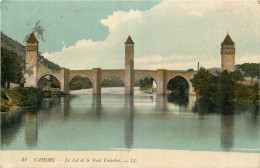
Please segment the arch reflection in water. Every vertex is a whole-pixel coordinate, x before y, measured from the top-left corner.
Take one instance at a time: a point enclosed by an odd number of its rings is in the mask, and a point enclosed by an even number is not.
[[[41,109],[47,111],[49,111],[52,107],[57,106],[61,104],[61,98],[59,97],[52,97],[48,98],[43,98],[43,100],[41,102]]]
[[[128,148],[132,148],[134,140],[134,134],[133,136],[134,130],[134,104],[133,95],[125,95],[125,100],[124,109],[123,114],[124,112],[124,139],[125,147]]]
[[[233,148],[234,144],[234,122],[235,124],[234,119],[234,115],[222,115],[221,118],[221,139],[220,137],[221,143],[221,148],[225,150],[231,150]]]
[[[31,112],[27,112],[25,115],[25,140],[26,146],[30,148],[35,147],[37,146],[38,140],[38,133],[37,118],[37,114]]]

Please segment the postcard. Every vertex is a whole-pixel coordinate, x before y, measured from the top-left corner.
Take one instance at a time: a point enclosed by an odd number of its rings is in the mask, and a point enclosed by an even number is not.
[[[5,168],[80,168],[123,168],[127,167],[150,168],[211,167],[260,168],[260,115],[259,111],[260,45],[260,3],[256,1],[77,1],[3,1],[1,3],[1,142],[0,167]]]

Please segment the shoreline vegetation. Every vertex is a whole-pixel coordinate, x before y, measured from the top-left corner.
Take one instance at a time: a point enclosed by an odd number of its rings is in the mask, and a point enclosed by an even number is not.
[[[259,103],[259,84],[258,82],[254,84],[248,85],[244,85],[240,83],[243,81],[244,77],[241,71],[235,70],[237,71],[231,72],[225,71],[214,74],[211,73],[204,68],[201,68],[191,81],[197,96],[197,99],[193,111],[201,113],[218,113],[223,114],[230,115],[234,114],[234,109],[235,103],[240,102],[246,102]]]
[[[209,99],[216,102],[225,102],[240,101],[244,101],[259,102],[259,84],[257,81],[255,84],[247,85],[241,84],[241,81],[245,80],[244,79],[244,77],[241,71],[235,70],[237,71],[231,72],[225,71],[214,74],[211,73],[204,68],[201,68],[191,81],[193,86],[196,93],[196,95],[200,96],[202,98]]]
[[[1,88],[1,113],[4,112],[8,112],[17,110],[23,108],[37,107],[41,103],[43,96],[43,94],[41,90],[37,88],[29,87],[24,88],[18,87],[14,87],[16,88],[8,89]]]

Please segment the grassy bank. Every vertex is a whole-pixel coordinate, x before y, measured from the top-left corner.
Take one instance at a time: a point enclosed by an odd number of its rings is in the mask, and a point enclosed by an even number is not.
[[[6,112],[18,109],[19,108],[36,106],[39,105],[43,97],[42,91],[39,89],[31,87],[23,88],[17,87],[15,88],[9,89],[9,90],[1,88],[1,112]]]

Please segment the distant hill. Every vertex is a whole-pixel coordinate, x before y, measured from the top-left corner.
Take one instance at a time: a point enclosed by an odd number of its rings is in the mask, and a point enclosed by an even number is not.
[[[1,32],[1,47],[4,47],[8,49],[8,50],[13,52],[17,54],[18,55],[22,56],[22,59],[25,60],[25,46],[24,46],[11,38]],[[38,59],[46,66],[50,69],[53,70],[60,70],[61,68],[60,66],[48,60],[42,56],[40,55],[42,54],[38,53]]]
[[[221,72],[221,68],[215,67],[211,68],[208,68],[207,70],[212,73],[216,73],[217,71],[220,72]]]

